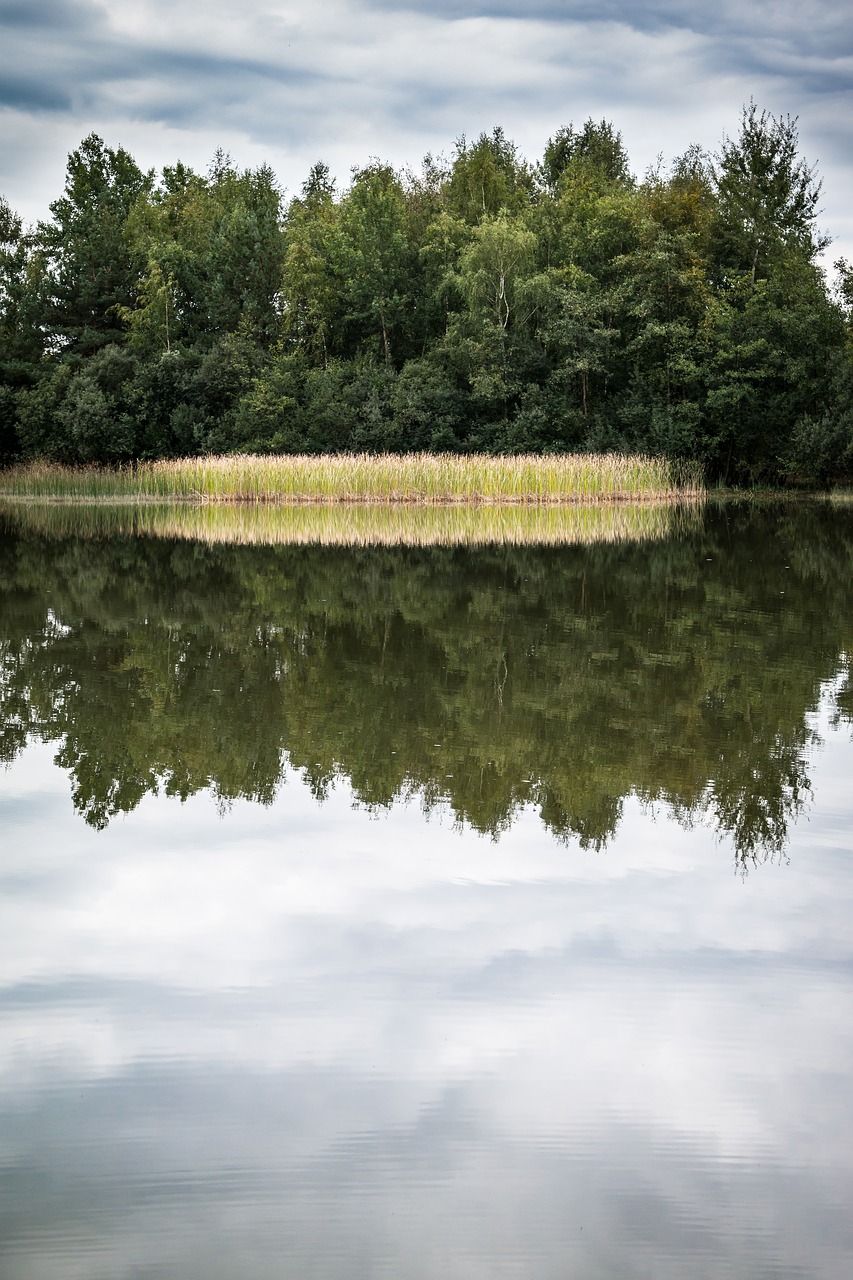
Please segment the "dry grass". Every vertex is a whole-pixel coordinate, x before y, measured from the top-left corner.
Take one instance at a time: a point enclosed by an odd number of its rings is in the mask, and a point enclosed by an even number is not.
[[[205,457],[137,464],[122,468],[70,468],[38,462],[0,472],[0,496],[22,499],[186,501],[204,503],[300,504],[311,503],[529,504],[533,505],[625,501],[662,501],[697,498],[703,492],[699,467],[650,457],[610,454],[512,455],[508,456],[429,454],[365,455],[361,454]]]
[[[699,504],[629,503],[545,505],[328,504],[272,505],[129,503],[31,502],[0,503],[0,514],[23,532],[54,536],[102,537],[128,535],[189,539],[209,543],[257,545],[289,544],[354,546],[577,545],[662,539],[701,517]]]

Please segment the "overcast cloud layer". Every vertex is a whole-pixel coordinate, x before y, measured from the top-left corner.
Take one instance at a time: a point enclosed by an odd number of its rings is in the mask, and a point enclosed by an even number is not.
[[[269,161],[288,190],[297,190],[313,161],[322,156],[341,179],[371,156],[417,165],[425,151],[450,151],[455,138],[500,124],[532,160],[560,124],[606,115],[621,129],[638,174],[661,152],[669,159],[697,141],[713,151],[724,131],[736,132],[741,105],[751,97],[775,113],[798,115],[804,152],[825,178],[823,226],[837,240],[830,257],[853,248],[849,159],[853,129],[853,32],[845,7],[826,0],[783,0],[746,6],[727,0],[710,6],[695,0],[531,0],[330,0],[311,6],[304,0],[211,0],[203,7],[190,0],[0,0],[0,192],[29,219],[42,216],[61,189],[66,153],[94,128],[112,145],[124,144],[146,168],[182,160],[203,168],[220,145],[242,166]]]

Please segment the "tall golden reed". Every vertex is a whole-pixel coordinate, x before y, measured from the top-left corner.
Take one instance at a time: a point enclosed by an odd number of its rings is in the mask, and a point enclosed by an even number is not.
[[[397,455],[344,454],[330,455],[235,455],[146,462],[115,468],[73,468],[37,462],[0,472],[0,497],[66,500],[125,500],[299,504],[303,503],[548,504],[624,501],[664,501],[696,498],[702,494],[701,469],[696,465],[637,455],[599,454],[512,455],[498,456],[414,453]]]

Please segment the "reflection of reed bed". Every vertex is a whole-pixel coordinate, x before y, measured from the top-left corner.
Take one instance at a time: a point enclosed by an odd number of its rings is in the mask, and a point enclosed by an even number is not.
[[[648,457],[612,454],[477,456],[422,454],[385,455],[343,454],[271,456],[242,455],[147,462],[123,468],[68,468],[39,462],[0,472],[0,496],[63,499],[141,499],[255,503],[364,502],[391,503],[533,504],[649,500],[695,497],[702,492],[701,473],[697,466]]]
[[[383,545],[483,545],[496,544],[561,545],[660,539],[699,520],[699,505],[654,504],[560,505],[545,506],[497,505],[469,506],[348,504],[287,506],[273,505],[225,505],[26,502],[0,505],[0,514],[22,531],[57,536],[99,537],[124,534],[185,539],[224,544]]]

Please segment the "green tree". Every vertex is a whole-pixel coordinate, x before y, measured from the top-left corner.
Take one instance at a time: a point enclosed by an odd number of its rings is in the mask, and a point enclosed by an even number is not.
[[[283,330],[288,339],[299,344],[309,359],[327,364],[336,342],[342,304],[342,281],[337,272],[332,253],[332,244],[338,218],[334,184],[326,165],[319,161],[313,167],[299,197],[292,200],[286,212],[285,225],[286,244],[281,283],[281,306]]]
[[[588,420],[608,392],[608,384],[616,361],[614,352],[621,335],[616,325],[620,300],[618,291],[602,286],[591,276],[576,269],[566,273],[559,295],[559,305],[544,334],[549,352],[555,365],[554,384],[574,408],[579,410],[584,421],[584,430],[588,429]]]
[[[34,384],[44,351],[44,336],[40,327],[41,311],[40,289],[42,276],[41,261],[35,250],[32,236],[24,230],[21,218],[14,213],[6,201],[0,196],[0,464],[13,459],[19,451],[18,422],[18,395],[21,390]]]
[[[46,264],[44,323],[50,344],[60,352],[86,357],[105,344],[123,341],[123,310],[135,303],[138,263],[125,234],[127,220],[136,202],[150,191],[154,175],[143,173],[126,150],[108,148],[100,137],[93,132],[68,157],[64,195],[50,205],[52,222],[39,224],[38,233]]]
[[[549,190],[554,191],[566,174],[575,179],[583,175],[601,182],[628,184],[631,180],[628,156],[623,144],[621,135],[610,122],[603,119],[596,124],[590,117],[578,131],[570,124],[561,128],[547,143],[539,171],[540,178]]]
[[[243,329],[262,349],[271,346],[279,332],[278,300],[284,251],[280,214],[281,195],[271,170],[264,165],[254,171],[238,171],[222,153],[217,153],[206,178],[181,165],[164,170],[162,183],[138,202],[128,223],[127,238],[140,264],[133,303],[121,309],[121,316],[142,351],[169,351],[174,345],[209,348],[227,334]]]
[[[814,265],[795,256],[769,279],[754,282],[748,274],[717,294],[710,306],[705,334],[708,343],[706,372],[709,437],[716,441],[713,470],[725,479],[770,483],[778,482],[784,474],[795,426],[803,416],[819,417],[829,399],[832,354],[842,350],[844,339],[842,318],[826,293],[822,275]]]
[[[631,448],[707,460],[709,449],[703,430],[705,337],[704,332],[711,296],[700,237],[694,230],[676,229],[682,209],[678,192],[674,215],[656,192],[648,206],[663,217],[664,226],[656,217],[647,217],[642,224],[640,242],[633,252],[618,260],[623,307],[621,321],[628,384],[618,410],[619,418]]]
[[[472,229],[466,222],[441,209],[425,228],[419,251],[424,296],[423,300],[426,346],[430,338],[434,341],[446,335],[453,314],[461,309],[463,302],[459,289],[459,277],[458,272],[461,255],[472,239]]]
[[[333,241],[334,262],[343,284],[341,299],[345,320],[352,328],[357,350],[370,350],[373,334],[380,340],[379,352],[389,366],[404,350],[412,310],[417,304],[412,276],[417,260],[408,240],[404,192],[399,177],[392,168],[378,162],[355,172],[351,189],[343,199]]]
[[[777,118],[751,101],[743,110],[738,139],[724,138],[713,169],[719,207],[717,251],[722,270],[748,273],[753,283],[769,274],[775,262],[792,250],[810,260],[829,242],[815,231],[821,187],[814,170],[798,154],[797,118]]]
[[[463,136],[457,140],[454,160],[445,190],[445,196],[449,212],[474,226],[483,218],[494,217],[503,209],[518,211],[529,205],[533,189],[533,177],[527,165],[520,159],[516,145],[506,138],[502,129],[497,125],[490,134],[482,133],[473,145]]]
[[[547,306],[553,277],[537,270],[535,237],[521,218],[503,211],[496,216],[485,218],[475,227],[471,241],[461,256],[457,279],[459,291],[466,305],[448,336],[446,344],[465,352],[466,377],[486,412],[491,405],[505,419],[527,378],[527,365],[542,354],[535,338],[534,319],[541,308]]]

